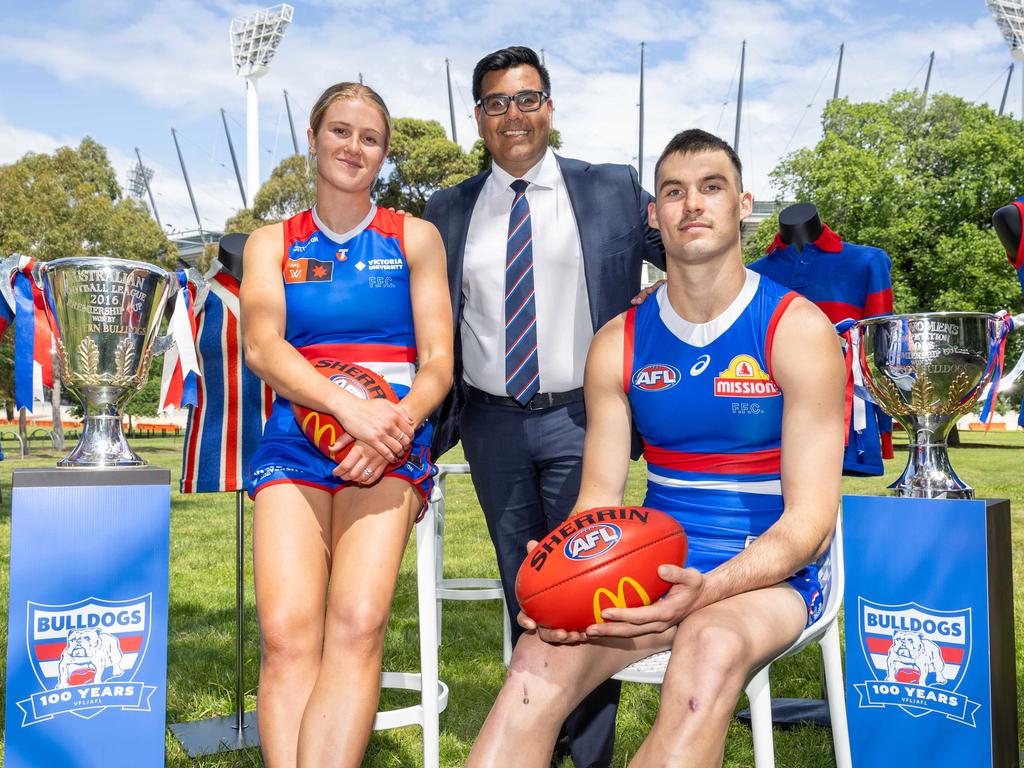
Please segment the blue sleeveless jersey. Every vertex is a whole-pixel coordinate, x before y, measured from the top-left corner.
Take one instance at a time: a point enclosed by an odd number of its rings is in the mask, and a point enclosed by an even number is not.
[[[325,356],[371,368],[388,381],[399,398],[406,396],[415,375],[416,352],[408,266],[404,250],[404,216],[374,206],[364,221],[353,231],[339,235],[320,225],[312,209],[284,221],[284,254],[282,272],[286,303],[285,339],[309,359]],[[293,417],[289,402],[278,394],[265,434],[302,435]],[[431,428],[427,424],[417,432],[414,443],[429,445]]]
[[[685,527],[691,542],[686,564],[706,572],[740,551],[750,538],[761,534],[779,518],[783,509],[780,476],[780,459],[783,395],[772,378],[770,367],[771,346],[777,322],[796,294],[748,269],[743,289],[730,306],[716,319],[703,325],[686,322],[673,311],[664,286],[653,298],[626,313],[623,380],[636,426],[642,438],[649,473],[645,505],[670,513]]]

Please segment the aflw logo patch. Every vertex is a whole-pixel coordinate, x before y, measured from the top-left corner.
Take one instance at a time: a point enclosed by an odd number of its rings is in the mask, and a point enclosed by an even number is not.
[[[749,354],[742,354],[734,357],[727,368],[721,372],[714,380],[714,393],[716,397],[768,397],[777,396],[781,393],[777,386],[760,366],[757,360]]]
[[[665,364],[649,364],[635,373],[632,381],[633,385],[643,390],[654,391],[671,388],[679,381],[680,375],[678,369],[673,366]]]
[[[284,267],[284,281],[288,284],[311,282],[329,282],[333,280],[333,271],[334,263],[329,261],[320,261],[308,258],[289,259]]]
[[[114,602],[91,597],[69,605],[49,605],[28,601],[27,640],[32,668],[43,690],[16,704],[24,712],[23,727],[52,719],[58,715],[69,714],[88,719],[98,715],[108,708],[150,712],[150,699],[157,688],[135,679],[146,653],[151,629],[151,593],[127,600]]]
[[[607,523],[585,528],[567,539],[564,548],[564,555],[574,561],[591,559],[609,551],[617,544],[621,537],[621,529],[617,525]]]

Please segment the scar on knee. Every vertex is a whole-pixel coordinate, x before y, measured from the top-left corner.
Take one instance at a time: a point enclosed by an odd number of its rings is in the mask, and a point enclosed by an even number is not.
[[[699,704],[695,697],[690,697],[688,701],[688,706],[690,711],[693,712],[697,711]]]
[[[529,700],[528,691],[526,686],[524,683],[523,690],[523,702],[524,706],[529,704]]]

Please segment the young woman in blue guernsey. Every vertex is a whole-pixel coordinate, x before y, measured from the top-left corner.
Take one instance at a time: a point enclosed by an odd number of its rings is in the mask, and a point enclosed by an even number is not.
[[[271,768],[299,766],[357,766],[362,762],[378,703],[382,646],[398,569],[411,528],[427,501],[436,471],[429,457],[430,427],[425,421],[449,390],[452,378],[452,324],[443,245],[434,226],[375,206],[369,194],[386,158],[390,136],[390,116],[380,96],[362,84],[340,83],[327,89],[312,108],[308,138],[316,173],[316,206],[285,221],[255,230],[246,245],[240,296],[246,364],[273,388],[277,396],[262,441],[252,460],[250,490],[255,499],[254,552],[256,603],[262,635],[258,715],[264,761]],[[370,368],[388,381],[400,401],[360,400],[315,371],[309,360],[326,356]],[[334,415],[347,434],[331,448],[353,445],[340,464],[325,458],[298,428],[290,403]],[[412,447],[406,462],[391,466]]]

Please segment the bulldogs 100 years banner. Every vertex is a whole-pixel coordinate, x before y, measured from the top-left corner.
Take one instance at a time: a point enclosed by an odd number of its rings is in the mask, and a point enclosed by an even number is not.
[[[168,470],[147,468],[127,470],[16,470],[13,486],[5,764],[9,768],[67,765],[83,767],[154,766],[163,764],[166,689],[167,613],[170,491]]]
[[[847,703],[853,768],[997,766],[1003,768],[1018,765],[1011,564],[1008,501],[924,499],[880,497],[843,497],[846,555],[845,629]]]

